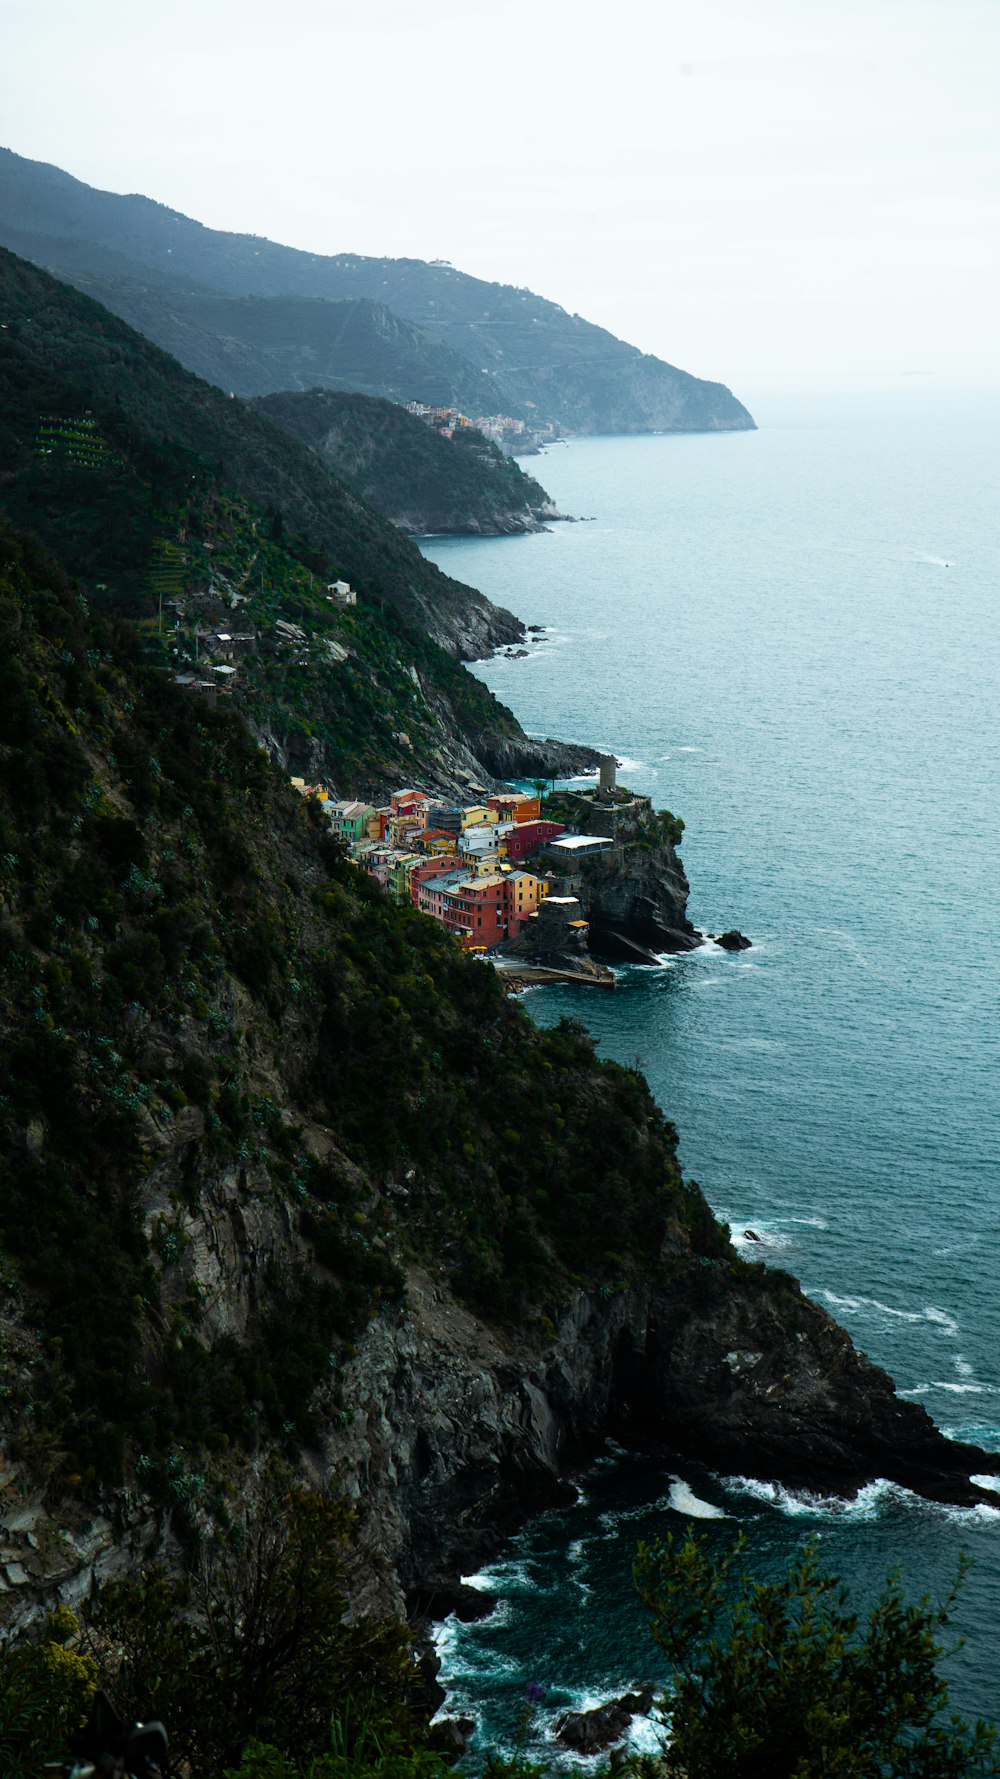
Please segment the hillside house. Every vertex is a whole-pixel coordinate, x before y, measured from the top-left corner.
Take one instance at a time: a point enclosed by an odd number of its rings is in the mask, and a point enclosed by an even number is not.
[[[337,801],[329,800],[326,811],[334,833],[351,845],[369,838],[368,830],[371,819],[375,813],[371,805],[358,801]]]
[[[521,823],[539,819],[541,811],[540,796],[519,792],[511,792],[489,797],[486,801],[488,809],[496,811],[498,819],[511,820]]]
[[[506,845],[507,857],[512,862],[517,862],[537,851],[544,843],[561,835],[566,831],[563,824],[548,820],[534,820],[515,823],[513,829],[507,836]]]

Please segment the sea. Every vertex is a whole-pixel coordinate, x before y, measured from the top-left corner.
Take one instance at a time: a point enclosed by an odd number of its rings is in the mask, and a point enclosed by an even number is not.
[[[947,394],[916,386],[894,394],[760,397],[756,433],[573,439],[526,463],[573,522],[521,538],[424,540],[428,557],[535,626],[526,656],[481,662],[475,671],[532,733],[591,742],[619,756],[620,780],[682,817],[692,921],[707,934],[738,926],[753,948],[729,955],[710,942],[652,968],[618,967],[616,992],[534,988],[524,1003],[543,1025],[568,1012],[584,1017],[604,1055],[640,1065],[680,1134],[680,1158],[744,1254],[787,1268],[946,1433],[1000,1451],[1000,877],[998,699],[1000,680],[1000,392]],[[862,1611],[894,1569],[912,1596],[946,1597],[964,1550],[975,1559],[945,1635],[951,1703],[967,1717],[1000,1717],[1000,1508],[949,1509],[877,1480],[850,1501],[608,1447],[579,1479],[576,1504],[530,1523],[473,1583],[496,1602],[488,1618],[438,1629],[449,1711],[477,1719],[477,1744],[552,1756],[552,1728],[562,1710],[588,1708],[663,1675],[631,1580],[636,1544],[695,1524],[721,1551],[744,1534],[743,1566],[761,1579],[784,1573],[810,1538]],[[634,1740],[655,1747],[656,1722],[636,1720]],[[546,1689],[525,1716],[525,1685]]]

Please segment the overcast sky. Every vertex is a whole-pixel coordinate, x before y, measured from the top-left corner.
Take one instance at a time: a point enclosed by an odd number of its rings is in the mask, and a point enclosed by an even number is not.
[[[110,190],[143,192],[215,227],[253,232],[316,251],[447,258],[466,272],[532,288],[690,371],[724,380],[748,399],[768,388],[1000,387],[1000,0],[487,0],[51,0],[1,0],[0,133],[8,146]]]

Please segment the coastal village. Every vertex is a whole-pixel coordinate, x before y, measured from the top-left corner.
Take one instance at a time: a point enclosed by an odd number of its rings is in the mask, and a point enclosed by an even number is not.
[[[453,407],[434,407],[420,401],[409,401],[403,404],[407,412],[446,438],[453,438],[456,431],[476,430],[496,444],[509,456],[533,442],[532,435],[527,433],[524,421],[505,414],[485,415],[470,417]]]
[[[370,874],[397,903],[412,906],[440,923],[465,949],[500,963],[516,958],[518,980],[583,979],[611,986],[615,977],[587,956],[587,924],[578,895],[566,893],[566,876],[583,857],[612,849],[611,836],[579,834],[543,814],[541,791],[504,790],[467,804],[446,802],[420,789],[400,789],[384,807],[334,797],[325,786],[296,777],[290,781],[299,794],[317,801],[356,865]],[[614,761],[602,765],[603,780],[614,784]]]

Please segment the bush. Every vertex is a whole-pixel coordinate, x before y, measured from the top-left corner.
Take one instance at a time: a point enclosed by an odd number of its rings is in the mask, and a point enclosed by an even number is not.
[[[730,1573],[743,1541],[720,1559],[689,1531],[685,1539],[640,1545],[634,1573],[637,1590],[650,1615],[653,1638],[675,1673],[661,1705],[671,1724],[662,1772],[689,1779],[930,1779],[963,1779],[1000,1772],[993,1755],[995,1730],[979,1723],[972,1732],[958,1718],[942,1721],[949,1689],[936,1667],[943,1650],[935,1635],[946,1626],[964,1567],[945,1605],[907,1604],[893,1575],[862,1626],[837,1578],[820,1571],[815,1545],[809,1546],[784,1580],[761,1584],[744,1575],[734,1583]]]
[[[35,1779],[43,1763],[63,1755],[68,1736],[86,1721],[97,1679],[97,1662],[73,1648],[80,1628],[73,1614],[64,1607],[56,1609],[46,1620],[38,1641],[7,1642],[0,1649],[0,1770],[6,1779]]]
[[[356,1724],[355,1740],[365,1731],[421,1739],[405,1703],[411,1675],[406,1628],[358,1616],[346,1622],[345,1574],[350,1513],[338,1497],[285,1487],[274,1470],[263,1479],[247,1509],[205,1543],[191,1581],[181,1583],[155,1568],[101,1589],[90,1612],[95,1648],[104,1651],[102,1679],[128,1716],[161,1718],[169,1731],[172,1758],[206,1774],[239,1764],[252,1741],[268,1744],[282,1756],[304,1759],[328,1750],[331,1717]]]

